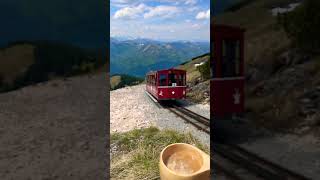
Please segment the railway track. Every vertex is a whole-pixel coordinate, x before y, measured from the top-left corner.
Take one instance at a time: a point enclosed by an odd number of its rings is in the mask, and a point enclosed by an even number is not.
[[[307,180],[309,179],[299,174],[284,168],[253,153],[243,148],[238,145],[221,143],[215,143],[213,150],[214,154],[211,158],[211,163],[214,169],[213,173],[222,172],[228,179],[243,180],[253,179],[262,180]],[[208,134],[210,134],[210,120],[185,108],[174,103],[166,104],[162,104],[158,103],[163,107],[167,109],[182,119]]]
[[[215,152],[213,160],[213,164],[219,164],[216,166],[220,166],[220,169],[233,179],[243,180],[248,179],[286,180],[306,180],[309,179],[299,174],[284,168],[279,165],[265,159],[237,145],[229,144],[223,144],[215,143],[213,151]]]
[[[183,107],[173,104],[171,105],[170,105],[166,108],[169,110],[173,113],[187,122],[193,125],[200,130],[204,131],[205,133],[210,134],[210,120]]]

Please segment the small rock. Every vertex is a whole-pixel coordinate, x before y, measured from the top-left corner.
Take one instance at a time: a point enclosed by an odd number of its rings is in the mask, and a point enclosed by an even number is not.
[[[300,101],[303,103],[310,103],[312,101],[308,98],[304,98]]]

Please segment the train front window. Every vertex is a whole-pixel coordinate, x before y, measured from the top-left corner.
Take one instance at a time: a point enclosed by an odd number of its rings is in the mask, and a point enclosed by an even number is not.
[[[169,73],[168,76],[168,86],[177,86],[177,80],[176,82],[177,78],[177,75],[172,73]]]
[[[184,86],[184,82],[185,76],[184,74],[177,74],[177,86]]]
[[[165,74],[160,74],[159,79],[159,86],[166,86],[167,85],[166,82],[167,78]]]

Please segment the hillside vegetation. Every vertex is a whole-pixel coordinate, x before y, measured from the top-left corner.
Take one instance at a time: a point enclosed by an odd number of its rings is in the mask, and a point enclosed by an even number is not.
[[[126,86],[130,86],[139,84],[144,81],[144,79],[139,77],[132,76],[123,74],[119,74],[111,76],[110,80],[111,90],[113,90],[125,87]]]
[[[186,62],[181,64],[182,65],[177,66],[178,69],[182,69],[187,71],[187,87],[188,85],[187,94],[187,98],[192,101],[196,103],[207,103],[209,102],[210,82],[210,55],[208,54],[203,54],[203,55],[196,57],[195,57],[189,61]],[[200,63],[204,63],[201,65],[196,67],[195,65]]]
[[[311,52],[310,49],[316,50],[319,42],[318,38],[319,26],[319,3],[316,3],[311,6],[301,5],[286,15],[276,16],[272,16],[272,9],[276,7],[288,7],[289,4],[298,1],[290,0],[254,0],[243,4],[216,17],[216,23],[239,26],[246,29],[245,38],[245,65],[247,82],[246,91],[246,108],[249,119],[254,123],[274,130],[287,131],[295,133],[319,132],[320,122],[320,104],[318,103],[320,99],[320,57],[316,51]]]
[[[47,81],[59,77],[67,77],[81,74],[90,73],[97,71],[101,71],[101,67],[105,67],[106,63],[105,59],[103,57],[102,52],[95,51],[81,48],[67,44],[47,41],[35,41],[33,42],[20,42],[12,43],[7,46],[0,49],[1,66],[0,67],[0,92],[5,92],[36,83]]]

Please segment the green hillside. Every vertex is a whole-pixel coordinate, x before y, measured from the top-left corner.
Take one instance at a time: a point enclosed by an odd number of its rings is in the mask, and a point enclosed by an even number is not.
[[[122,74],[111,75],[110,80],[111,90],[113,90],[125,87],[126,86],[130,86],[139,84],[145,80],[142,78],[132,76],[123,74]]]
[[[192,59],[181,64],[182,65],[177,66],[178,69],[182,69],[187,71],[187,99],[190,101],[197,103],[209,103],[210,81],[210,64],[209,66],[210,55],[208,54],[203,54],[203,55],[196,57],[192,58]],[[203,65],[197,67],[194,65],[204,63]],[[208,71],[202,71],[202,69],[206,69]]]
[[[296,133],[304,133],[314,129],[319,129],[320,121],[320,106],[318,102],[320,95],[318,89],[320,89],[320,56],[316,53],[310,53],[304,50],[296,44],[295,37],[286,30],[300,34],[311,34],[300,27],[306,26],[313,22],[313,17],[319,17],[319,11],[312,16],[308,16],[304,12],[305,16],[299,15],[286,19],[286,23],[292,25],[300,19],[300,23],[287,29],[281,22],[280,16],[272,16],[272,8],[279,7],[286,7],[291,3],[298,2],[293,0],[253,0],[219,15],[215,19],[217,23],[231,25],[239,26],[246,29],[245,38],[245,65],[247,81],[246,94],[247,99],[246,104],[247,115],[251,121],[257,125],[282,131],[288,131]],[[300,5],[290,14],[299,13],[306,6]],[[300,40],[308,40],[303,36],[299,36]]]

